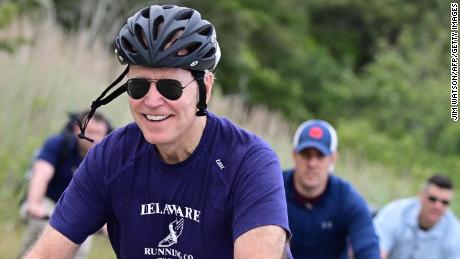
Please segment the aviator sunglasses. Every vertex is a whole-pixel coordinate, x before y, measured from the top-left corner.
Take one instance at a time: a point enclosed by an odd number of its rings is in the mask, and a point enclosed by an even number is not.
[[[155,83],[156,88],[159,93],[164,97],[169,100],[173,101],[179,99],[182,95],[183,89],[195,80],[195,78],[184,86],[182,86],[181,82],[177,80],[173,79],[154,79],[136,78],[132,78],[127,81],[126,85],[127,89],[127,92],[130,97],[134,99],[140,99],[144,97],[148,92],[150,88],[152,82]]]
[[[431,195],[429,195],[428,198],[429,201],[433,203],[437,203],[435,202],[440,201],[444,206],[448,206],[450,205],[450,201],[448,200],[441,199]]]

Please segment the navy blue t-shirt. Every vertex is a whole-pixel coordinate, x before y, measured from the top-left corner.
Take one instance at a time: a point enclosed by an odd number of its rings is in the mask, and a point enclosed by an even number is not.
[[[364,200],[352,186],[347,182],[334,175],[329,175],[327,186],[325,192],[316,200],[314,204],[301,204],[296,194],[293,182],[293,169],[284,172],[284,176],[288,209],[289,217],[289,224],[293,235],[291,242],[291,251],[294,258],[311,259],[344,259],[348,258],[348,252],[349,244],[351,244],[354,254],[354,259],[380,259],[378,240],[373,225],[370,213]]]
[[[114,132],[89,152],[68,188],[59,202],[50,222],[52,226],[75,243],[80,243],[107,222],[110,240],[118,258],[233,258],[233,243],[242,234],[256,227],[267,225],[277,225],[288,230],[287,210],[281,169],[278,158],[268,145],[259,138],[237,127],[227,120],[209,114],[204,132],[200,142],[193,154],[186,160],[177,164],[167,164],[162,161],[154,145],[147,143],[136,123],[132,123]]]
[[[53,165],[55,171],[47,187],[46,196],[56,202],[57,202],[60,197],[70,182],[76,169],[82,161],[82,159],[79,155],[78,150],[76,136],[68,139],[62,135],[56,135],[47,139],[45,143],[38,154],[37,159],[45,160],[46,161]],[[34,173],[40,173],[39,171]]]

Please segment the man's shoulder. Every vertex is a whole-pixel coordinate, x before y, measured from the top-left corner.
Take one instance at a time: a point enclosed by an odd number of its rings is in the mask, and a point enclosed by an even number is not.
[[[386,208],[397,209],[402,209],[413,206],[417,205],[418,201],[419,200],[415,197],[411,197],[407,198],[403,198],[394,200],[385,205]]]
[[[340,177],[334,172],[335,173],[330,173],[329,177],[329,181],[335,186],[340,186],[346,188],[352,188],[351,183],[346,180]]]
[[[268,149],[274,152],[268,143],[261,138],[255,134],[239,126],[227,118],[210,113],[208,117],[213,124],[212,128],[213,136],[218,136],[215,143],[217,147],[225,146],[227,151],[236,152],[243,150],[246,152],[247,150]]]
[[[391,217],[395,219],[398,219],[407,217],[413,210],[417,210],[419,203],[418,199],[416,197],[412,197],[410,198],[405,198],[399,199],[392,201],[384,206],[378,213],[377,216],[380,217]]]
[[[61,145],[65,139],[64,135],[62,134],[56,134],[48,137],[45,141],[44,147],[57,147]]]
[[[330,173],[328,183],[331,194],[335,194],[342,198],[343,199],[347,200],[351,197],[361,197],[361,196],[355,189],[350,182],[340,177],[333,173]]]
[[[223,136],[227,137],[231,136],[235,138],[227,138],[224,140],[235,141],[239,141],[243,142],[248,140],[249,139],[258,138],[255,134],[241,127],[226,117],[220,116],[210,113],[209,118],[210,120],[214,122],[215,126],[215,130],[216,130],[223,134]]]
[[[63,158],[63,154],[71,154],[77,156],[79,154],[75,148],[75,152],[70,153],[70,149],[74,148],[76,144],[76,136],[68,134],[67,135],[61,134],[57,134],[48,137],[40,149],[36,156],[37,159],[42,159],[47,161],[53,164],[57,163],[59,160]]]

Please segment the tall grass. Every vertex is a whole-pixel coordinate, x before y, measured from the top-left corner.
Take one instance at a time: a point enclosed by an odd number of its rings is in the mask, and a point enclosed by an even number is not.
[[[88,43],[87,37],[84,32],[74,36],[66,35],[50,22],[36,24],[26,20],[20,20],[4,31],[0,32],[0,36],[13,36],[20,34],[28,39],[29,43],[23,46],[13,55],[0,53],[0,115],[0,234],[0,258],[13,258],[18,250],[21,228],[17,216],[17,201],[23,177],[33,150],[40,146],[47,136],[60,130],[68,112],[89,107],[90,103],[123,69],[104,47],[97,42]],[[248,107],[238,98],[224,98],[218,94],[218,80],[216,88],[209,110],[221,115],[228,117],[241,126],[257,134],[267,140],[279,155],[284,168],[292,166],[291,155],[291,140],[294,128],[279,114],[262,107]],[[402,178],[397,176],[382,165],[373,165],[356,157],[340,146],[341,156],[337,167],[340,175],[351,181],[370,202],[379,206],[392,199],[413,194],[417,187],[414,180],[409,177]],[[120,126],[132,121],[127,103],[126,96],[122,96],[105,107],[100,109],[115,125]],[[106,252],[108,243],[100,240],[97,243],[106,245],[102,250],[95,250],[91,258],[109,258],[114,256],[111,252]]]

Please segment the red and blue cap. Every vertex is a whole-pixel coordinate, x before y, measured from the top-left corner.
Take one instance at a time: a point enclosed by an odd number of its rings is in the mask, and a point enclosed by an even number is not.
[[[297,130],[294,136],[293,142],[294,150],[298,153],[308,148],[314,148],[321,152],[323,155],[328,156],[335,152],[337,148],[338,141],[336,132],[334,128],[326,121],[320,120],[314,119],[316,120],[309,120],[301,124]]]

